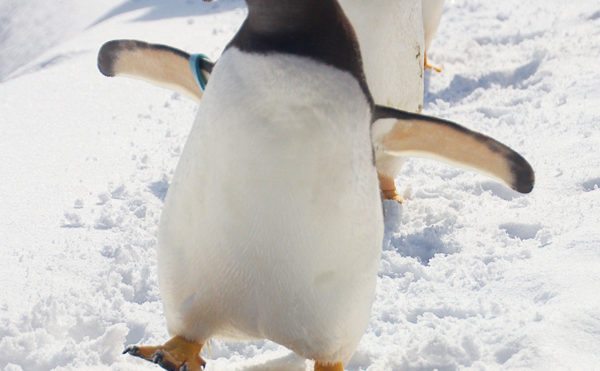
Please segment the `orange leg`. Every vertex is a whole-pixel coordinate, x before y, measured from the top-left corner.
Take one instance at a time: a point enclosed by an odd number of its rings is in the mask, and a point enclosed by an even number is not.
[[[442,69],[440,68],[429,64],[427,58],[427,54],[425,51],[424,56],[424,65],[425,69],[433,69],[439,73],[440,72],[442,72]]]
[[[316,360],[314,368],[314,371],[344,371],[344,368],[342,363],[340,362],[332,364],[330,363],[322,363]]]
[[[199,355],[204,344],[190,342],[179,336],[175,336],[162,346],[133,346],[127,347],[123,353],[126,353],[134,356],[139,357],[159,365],[165,369],[171,371],[201,371],[204,367],[206,363]]]
[[[396,192],[396,188],[394,180],[392,177],[379,173],[378,173],[380,184],[380,188],[382,192],[384,199],[389,200],[394,200],[400,203],[404,202],[403,201],[402,197]]]

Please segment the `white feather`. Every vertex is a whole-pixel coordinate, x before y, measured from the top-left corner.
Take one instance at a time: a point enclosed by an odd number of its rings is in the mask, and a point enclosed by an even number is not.
[[[232,48],[223,54],[211,77],[167,196],[159,230],[159,282],[170,332],[201,342],[211,337],[267,338],[290,348],[303,357],[328,361],[348,361],[367,325],[373,297],[383,235],[382,211],[369,131],[370,108],[356,80],[348,73],[297,56],[247,54]]]
[[[423,103],[424,83],[423,77],[424,65],[424,33],[421,0],[379,0],[375,1],[357,0],[340,0],[341,6],[355,29],[360,46],[366,78],[371,92],[376,103],[413,112],[421,112]],[[397,176],[404,161],[402,157],[392,155],[376,150],[377,172],[393,180]]]

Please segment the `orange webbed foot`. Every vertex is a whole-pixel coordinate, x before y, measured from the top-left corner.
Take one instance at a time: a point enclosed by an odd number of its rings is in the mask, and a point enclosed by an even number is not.
[[[316,360],[314,368],[314,371],[344,371],[344,368],[342,363],[341,362],[333,363],[325,363],[317,361]]]
[[[403,203],[404,199],[398,194],[397,194],[395,189],[391,190],[382,190],[384,200],[393,200],[399,203]]]
[[[395,183],[393,178],[387,175],[381,174],[383,173],[378,173],[380,184],[380,188],[382,195],[385,200],[393,200],[399,203],[403,203],[403,198],[397,192]]]
[[[163,345],[159,346],[130,346],[125,349],[123,354],[129,354],[157,364],[169,371],[202,371],[206,363],[199,355],[204,344],[193,343],[186,340],[182,337],[176,336]]]

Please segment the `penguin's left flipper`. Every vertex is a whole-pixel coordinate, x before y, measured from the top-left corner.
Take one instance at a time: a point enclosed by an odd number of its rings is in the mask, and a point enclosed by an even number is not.
[[[213,67],[213,63],[203,58],[197,58],[190,60],[191,55],[181,50],[164,45],[152,44],[135,40],[115,40],[105,43],[101,48],[98,55],[98,69],[106,76],[110,77],[123,75],[147,81],[163,87],[184,93],[199,102],[203,94],[203,87],[198,78],[203,79],[202,83],[206,83]],[[194,74],[194,69],[198,75]]]
[[[523,157],[507,146],[487,136],[470,130],[455,123],[441,119],[398,110],[391,108],[377,105],[374,110],[373,121],[373,140],[377,149],[395,155],[413,155],[434,158],[461,166],[474,169],[497,178],[513,189],[521,193],[529,193],[533,189],[535,178],[533,169]]]

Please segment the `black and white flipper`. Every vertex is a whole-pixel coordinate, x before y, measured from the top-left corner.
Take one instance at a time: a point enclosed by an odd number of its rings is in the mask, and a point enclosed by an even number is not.
[[[106,43],[101,47],[98,56],[98,68],[105,75],[110,77],[123,75],[147,81],[185,94],[198,101],[202,98],[204,88],[214,64],[201,55],[191,55],[178,49],[163,45],[153,44],[135,40],[114,40]]]
[[[410,155],[435,158],[447,162],[482,172],[499,179],[513,189],[521,193],[529,193],[533,189],[535,178],[533,169],[523,157],[507,146],[487,136],[470,130],[455,123],[438,118],[402,111],[387,107],[377,105],[374,109],[373,122],[373,140],[376,148],[395,155]]]

